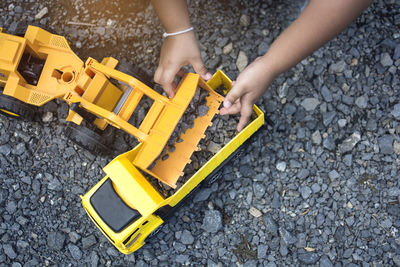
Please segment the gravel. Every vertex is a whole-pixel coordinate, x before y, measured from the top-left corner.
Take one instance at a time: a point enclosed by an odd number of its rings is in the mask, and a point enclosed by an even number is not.
[[[0,115],[0,266],[169,266],[184,265],[235,266],[400,266],[399,248],[400,208],[399,204],[400,106],[399,68],[400,64],[399,3],[392,0],[378,0],[340,35],[274,81],[265,95],[258,103],[273,125],[267,125],[245,150],[243,155],[224,168],[221,177],[211,185],[202,189],[194,199],[186,203],[162,230],[133,255],[120,254],[90,220],[82,208],[79,197],[95,185],[104,175],[102,168],[115,156],[136,144],[129,136],[118,133],[114,143],[117,150],[113,155],[95,156],[71,143],[63,135],[67,110],[62,101],[53,101],[42,107],[32,122],[18,121]],[[106,56],[113,56],[130,66],[140,66],[149,78],[156,69],[163,30],[151,7],[144,1],[76,1],[7,1],[0,1],[0,26],[8,32],[20,34],[28,23],[34,23],[66,37],[74,51],[84,60],[90,56],[100,60]],[[302,1],[194,1],[189,2],[192,21],[199,39],[206,66],[212,71],[222,68],[232,79],[236,79],[239,71],[267,50],[278,34],[294,20],[303,5]],[[219,144],[227,133],[208,136],[210,147]],[[72,25],[67,22],[84,22],[95,26]],[[223,121],[222,128],[227,129],[229,121]],[[201,164],[201,157],[194,162]]]

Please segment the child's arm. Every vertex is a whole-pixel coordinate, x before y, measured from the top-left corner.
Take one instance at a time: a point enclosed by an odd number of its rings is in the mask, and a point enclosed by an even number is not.
[[[264,93],[274,78],[283,72],[294,66],[308,55],[338,34],[356,18],[360,15],[360,13],[372,3],[372,0],[312,0],[300,15],[273,43],[267,53],[263,56],[258,58],[241,72],[234,84],[231,90],[225,98],[224,105],[220,112],[223,115],[228,114],[232,114],[240,112],[241,116],[240,120],[237,126],[237,130],[241,131],[248,122],[252,112],[252,106]]]
[[[174,96],[174,90],[176,86],[174,79],[177,74],[180,73],[181,67],[189,64],[193,66],[194,70],[204,78],[202,79],[210,79],[211,75],[207,70],[202,60],[198,43],[194,31],[190,31],[185,33],[166,37],[162,46],[161,51],[159,64],[155,73],[154,78],[155,82],[159,83],[170,97]],[[152,0],[152,3],[159,18],[164,28],[167,33],[173,33],[185,30],[191,28],[186,0]]]

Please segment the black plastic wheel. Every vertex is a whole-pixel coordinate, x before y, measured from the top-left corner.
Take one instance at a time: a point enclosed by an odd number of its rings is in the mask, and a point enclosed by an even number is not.
[[[0,93],[0,113],[6,116],[19,119],[27,120],[31,120],[34,118],[35,112],[35,107],[31,105],[25,103],[19,100],[9,96]]]
[[[97,155],[104,154],[108,151],[108,147],[105,144],[101,135],[83,126],[75,125],[67,126],[65,133],[65,136],[72,141],[81,147]]]

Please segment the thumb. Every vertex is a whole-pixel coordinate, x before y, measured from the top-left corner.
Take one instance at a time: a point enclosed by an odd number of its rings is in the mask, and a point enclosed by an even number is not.
[[[209,73],[203,62],[201,58],[197,58],[196,60],[191,63],[196,73],[200,75],[204,80],[208,80],[211,79],[212,76],[211,73]]]
[[[233,86],[226,96],[223,104],[225,108],[230,108],[244,93],[243,88],[239,83],[233,82]]]

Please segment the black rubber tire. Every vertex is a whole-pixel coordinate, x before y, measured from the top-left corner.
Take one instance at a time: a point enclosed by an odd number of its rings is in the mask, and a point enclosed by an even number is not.
[[[36,111],[36,107],[33,106],[25,103],[17,99],[0,93],[0,113],[6,116],[13,118],[25,120],[33,120]]]
[[[86,127],[77,125],[72,125],[67,127],[65,132],[65,136],[72,141],[81,147],[91,152],[96,155],[104,155],[110,149],[104,144],[103,139],[99,134],[91,130]]]

